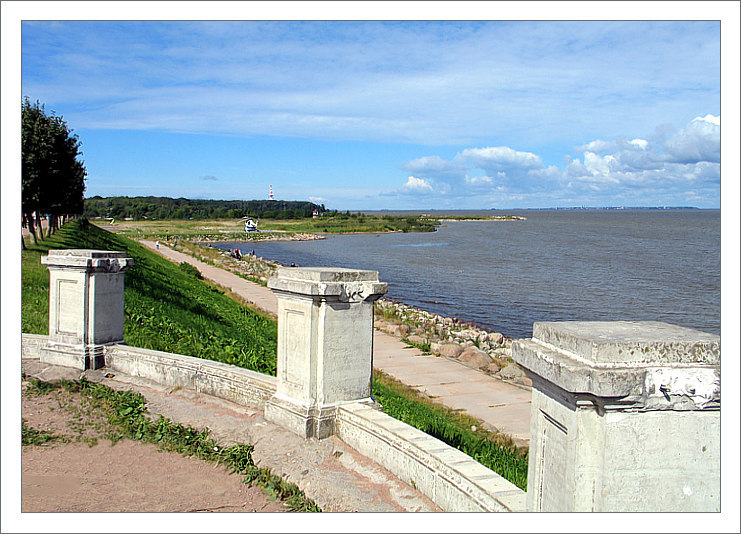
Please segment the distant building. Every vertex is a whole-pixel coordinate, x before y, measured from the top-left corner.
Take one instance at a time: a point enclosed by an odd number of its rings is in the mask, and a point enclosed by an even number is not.
[[[273,190],[273,188],[271,184],[270,187],[268,200],[275,201]]]
[[[320,215],[319,211],[315,209],[316,210],[313,210],[312,216],[315,220],[316,219],[320,217]]]

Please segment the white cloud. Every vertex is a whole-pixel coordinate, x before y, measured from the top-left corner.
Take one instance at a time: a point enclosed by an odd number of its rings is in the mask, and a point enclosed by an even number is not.
[[[703,121],[718,126],[720,126],[720,116],[714,116],[710,114],[709,114],[704,117],[699,117],[693,120],[693,122],[698,121]]]
[[[326,201],[326,199],[321,197],[311,196],[308,197],[308,198],[310,202],[317,204],[325,203]]]
[[[417,169],[415,180],[426,180],[421,185],[409,179],[402,189],[409,191],[422,187],[429,193],[448,194],[452,191],[461,196],[493,195],[489,198],[542,202],[545,197],[568,199],[572,204],[625,205],[644,205],[647,199],[672,199],[675,203],[692,197],[683,194],[688,188],[705,201],[712,202],[719,197],[720,164],[712,159],[718,149],[719,117],[709,115],[696,118],[677,132],[664,144],[654,144],[645,139],[620,137],[614,140],[596,140],[580,146],[581,157],[564,156],[564,170],[552,165],[546,166],[539,155],[503,146],[464,149],[449,161],[437,156],[428,156],[411,161],[404,167]],[[671,201],[656,200],[655,205],[670,205]]]
[[[399,194],[410,195],[426,194],[434,191],[432,185],[423,179],[412,176],[409,176],[406,183],[396,190],[395,193]]]
[[[465,177],[468,166],[457,158],[452,161],[448,161],[444,160],[438,156],[426,156],[412,160],[404,165],[403,169],[409,172],[442,181],[456,181]]]
[[[592,152],[584,152],[584,165],[588,171],[593,176],[609,176],[611,172],[611,167],[615,161],[615,157],[612,155],[599,156]]]
[[[541,158],[533,153],[517,151],[509,147],[503,146],[493,147],[467,149],[463,150],[457,157],[464,161],[469,161],[477,167],[490,171],[506,169],[515,167],[520,168],[538,168],[544,166]]]
[[[492,183],[493,181],[491,177],[485,175],[483,176],[470,176],[466,175],[465,180],[466,183],[474,186],[481,185],[487,185]],[[503,178],[507,175],[503,172],[497,173],[499,178]]]
[[[719,78],[719,23],[712,21],[652,21],[384,22],[264,22],[254,21],[188,22],[40,22],[23,24],[23,90],[62,110],[80,128],[141,129],[219,134],[304,136],[312,138],[477,146],[502,138],[514,146],[559,139],[575,145],[576,135],[605,137],[637,125],[669,123],[691,106],[716,107]]]
[[[587,152],[597,153],[597,154],[615,150],[616,146],[615,141],[611,142],[600,140],[596,140],[576,148],[578,151]]]
[[[720,163],[720,116],[707,115],[704,117],[698,117],[694,119],[684,128],[680,130],[664,144],[666,161],[681,163],[694,163],[703,161]]]

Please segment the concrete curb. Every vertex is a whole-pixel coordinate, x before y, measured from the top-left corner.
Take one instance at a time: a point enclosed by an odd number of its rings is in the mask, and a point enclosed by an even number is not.
[[[372,458],[400,478],[422,492],[445,511],[468,512],[524,512],[526,508],[526,492],[458,450],[433,437],[366,405],[355,403],[339,407],[337,419],[337,434],[340,439],[362,454]]]

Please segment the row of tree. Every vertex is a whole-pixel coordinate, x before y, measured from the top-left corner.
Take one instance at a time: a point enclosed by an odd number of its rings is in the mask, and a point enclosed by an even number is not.
[[[84,200],[84,215],[89,218],[104,217],[108,218],[157,219],[204,219],[252,217],[261,218],[293,219],[311,217],[315,210],[321,213],[326,211],[324,205],[318,205],[307,201],[235,200],[215,200],[157,197],[152,196],[142,197],[128,197],[124,196],[106,197],[95,196]]]
[[[83,197],[85,189],[85,178],[87,173],[83,162],[79,159],[82,155],[80,139],[72,131],[61,116],[56,116],[53,111],[48,114],[39,102],[31,103],[27,96],[22,104],[22,225],[29,230],[35,242],[44,237],[41,222],[42,218],[48,217],[48,237],[69,217],[76,216],[83,212]],[[22,240],[24,249],[26,243]]]

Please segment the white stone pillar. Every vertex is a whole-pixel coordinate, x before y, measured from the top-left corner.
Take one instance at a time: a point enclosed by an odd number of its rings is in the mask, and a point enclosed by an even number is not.
[[[123,342],[124,273],[133,263],[133,259],[127,257],[123,251],[71,250],[50,250],[47,256],[41,258],[42,264],[46,265],[50,273],[49,318],[49,339],[46,347],[42,348],[40,358],[44,362],[82,369],[96,369],[105,366],[103,346]]]
[[[277,392],[266,405],[264,417],[304,437],[326,438],[334,433],[334,423],[337,406],[352,402],[371,402],[374,301],[387,292],[387,284],[378,282],[378,272],[333,268],[282,268],[268,282],[268,286],[278,297]]]
[[[512,351],[514,360],[526,369],[533,382],[532,410],[527,501],[529,511],[565,512],[578,511],[621,512],[720,511],[720,337],[702,332],[658,322],[557,322],[534,324],[533,339],[515,341]]]

